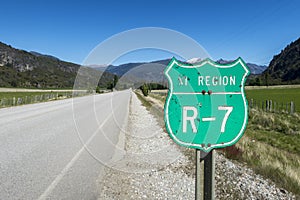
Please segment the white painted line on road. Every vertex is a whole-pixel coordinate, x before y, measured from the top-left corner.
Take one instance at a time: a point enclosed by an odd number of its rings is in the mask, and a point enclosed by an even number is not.
[[[93,139],[97,134],[98,132],[108,120],[112,115],[112,112],[103,122],[95,132],[88,140],[83,146],[75,155],[71,160],[58,175],[54,180],[43,193],[38,199],[39,200],[43,200],[47,199],[47,197],[55,188],[68,171],[74,164],[78,159],[82,153],[83,153],[86,148],[86,147]]]

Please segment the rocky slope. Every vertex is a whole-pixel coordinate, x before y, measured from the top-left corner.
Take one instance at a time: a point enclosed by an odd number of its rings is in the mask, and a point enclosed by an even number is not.
[[[48,88],[50,87],[55,88],[61,88],[72,87],[79,65],[67,62],[61,61],[53,57],[47,56],[39,55],[21,50],[16,49],[10,46],[0,42],[0,87],[25,87]]]
[[[279,54],[274,56],[269,66],[266,71],[262,74],[262,78],[265,79],[266,84],[300,84],[300,38],[285,47]]]

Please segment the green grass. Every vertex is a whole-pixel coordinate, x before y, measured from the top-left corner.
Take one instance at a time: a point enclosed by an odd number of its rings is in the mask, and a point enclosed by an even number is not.
[[[257,103],[265,102],[267,100],[271,100],[277,102],[278,105],[284,104],[284,106],[288,103],[292,101],[294,102],[295,106],[297,112],[300,112],[300,88],[286,88],[282,87],[284,88],[273,88],[251,89],[247,89],[246,92],[246,96],[248,100],[252,99],[257,101]]]

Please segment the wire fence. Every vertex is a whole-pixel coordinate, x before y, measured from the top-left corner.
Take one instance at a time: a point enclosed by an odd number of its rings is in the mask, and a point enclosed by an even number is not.
[[[296,106],[294,102],[293,101],[289,102],[278,102],[271,100],[259,101],[252,99],[250,99],[248,104],[250,108],[253,108],[262,110],[267,112],[280,113],[284,113],[293,114],[298,111],[296,111]]]
[[[262,110],[267,112],[282,113],[287,113],[292,114],[298,112],[300,111],[296,109],[296,105],[293,101],[287,102],[277,102],[273,100],[271,100],[259,101],[254,99],[250,99],[248,102],[248,104],[249,108],[253,108]],[[167,97],[167,90],[156,90],[158,91],[153,91],[152,93],[163,96]]]
[[[18,97],[0,98],[0,108],[7,107],[23,105],[49,101],[62,99],[80,96],[86,95],[88,93],[78,93],[66,92],[64,93],[60,92],[58,93],[49,93],[34,95],[24,96]]]

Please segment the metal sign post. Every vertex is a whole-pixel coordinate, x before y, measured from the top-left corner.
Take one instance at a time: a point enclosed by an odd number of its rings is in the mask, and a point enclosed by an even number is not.
[[[201,159],[200,161],[201,157],[201,151],[198,149],[196,149],[196,170],[195,175],[196,173],[195,180],[195,200],[200,200],[202,199],[201,190]]]
[[[248,117],[248,108],[244,90],[245,81],[250,72],[247,66],[243,60],[239,58],[231,63],[225,64],[216,63],[209,59],[207,59],[195,65],[180,62],[173,58],[165,69],[164,73],[168,80],[169,90],[164,109],[164,116],[166,128],[171,138],[179,145],[197,149],[196,154],[196,199],[200,199],[201,164],[200,159],[203,158],[204,164],[204,199],[214,199],[214,153],[213,149],[226,147],[235,144],[242,136],[246,128]],[[200,152],[207,152],[206,157],[202,156]]]
[[[215,163],[214,154],[214,150],[208,153],[208,154],[204,159],[204,200],[210,200],[214,199],[215,194],[214,196],[215,176]]]
[[[198,149],[196,149],[196,157],[195,186],[195,200],[213,200],[215,196],[215,157],[214,159],[215,153],[213,149],[210,153],[206,153]],[[201,163],[204,163],[204,167],[202,170]]]

